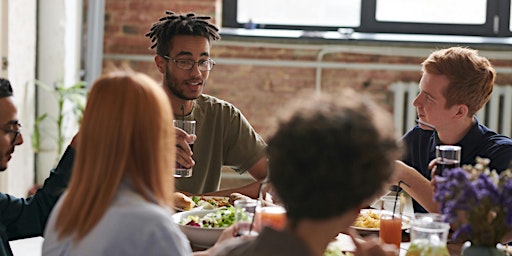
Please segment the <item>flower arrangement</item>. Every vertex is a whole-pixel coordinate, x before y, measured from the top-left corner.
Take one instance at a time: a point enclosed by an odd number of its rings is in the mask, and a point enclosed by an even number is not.
[[[494,170],[490,171],[488,167],[489,159],[481,158],[477,157],[475,166],[466,165],[461,168],[456,168],[445,172],[443,177],[436,177],[436,191],[434,195],[434,200],[440,203],[440,211],[445,221],[449,223],[454,231],[452,238],[457,241],[471,241],[472,244],[482,246],[495,246],[512,227],[512,170],[508,169],[499,174]]]

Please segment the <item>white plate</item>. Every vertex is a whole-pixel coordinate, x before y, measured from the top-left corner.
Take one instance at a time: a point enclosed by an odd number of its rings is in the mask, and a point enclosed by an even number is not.
[[[219,236],[225,228],[205,228],[193,226],[189,226],[180,224],[181,220],[185,218],[190,215],[196,215],[202,217],[208,213],[215,212],[218,210],[201,210],[197,209],[199,210],[187,211],[173,214],[173,218],[174,222],[178,225],[180,229],[187,237],[190,242],[196,247],[204,248],[208,248],[212,246],[217,240]]]
[[[402,230],[405,230],[410,228],[410,224],[411,218],[407,216],[403,215],[402,216]],[[378,231],[381,229],[379,228],[367,228],[363,227],[351,226],[353,228],[359,231],[368,231],[373,232]],[[375,212],[375,213],[380,215],[381,211],[376,209],[361,209],[360,214],[363,214],[369,211]]]

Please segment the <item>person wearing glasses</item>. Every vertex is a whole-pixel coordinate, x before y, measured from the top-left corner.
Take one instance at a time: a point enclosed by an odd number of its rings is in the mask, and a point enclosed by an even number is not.
[[[216,64],[211,57],[210,52],[212,42],[220,39],[218,28],[209,22],[210,17],[204,16],[198,16],[193,13],[179,14],[166,10],[166,15],[153,24],[146,36],[150,38],[153,44],[150,48],[156,48],[155,63],[158,70],[162,75],[162,86],[170,99],[173,111],[176,119],[196,120],[196,136],[188,134],[176,127],[177,147],[177,162],[186,167],[193,167],[192,177],[186,178],[180,178],[176,180],[176,190],[191,194],[210,194],[228,196],[233,192],[237,192],[253,197],[257,197],[259,184],[266,176],[265,142],[249,123],[240,110],[228,102],[209,95],[203,94],[209,75]],[[222,166],[229,166],[240,174],[248,171],[256,181],[243,187],[219,191]],[[193,152],[188,144],[194,141]]]
[[[38,236],[42,235],[49,215],[56,202],[64,190],[67,186],[71,173],[72,165],[74,158],[74,148],[77,142],[74,138],[70,145],[66,150],[56,168],[50,172],[50,176],[46,179],[42,188],[38,189],[34,195],[28,198],[18,198],[8,194],[0,193],[0,255],[13,255],[8,241],[13,240]],[[0,78],[0,171],[5,171],[11,158],[16,146],[21,145],[24,141],[21,132],[21,125],[17,116],[17,108],[14,101],[13,90],[10,82],[6,79]]]

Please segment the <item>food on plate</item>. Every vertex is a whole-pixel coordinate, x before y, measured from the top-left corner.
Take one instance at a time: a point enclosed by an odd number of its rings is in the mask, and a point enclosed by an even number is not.
[[[176,191],[173,195],[174,197],[174,201],[175,207],[179,210],[188,211],[196,208],[200,208],[206,210],[211,210],[216,209],[221,207],[232,206],[229,202],[228,197],[201,196],[192,196],[190,197],[184,194]]]
[[[233,205],[229,203],[229,199],[226,197],[220,197],[200,196],[192,196],[192,200],[197,205],[194,207],[201,207],[206,210],[209,209],[216,209],[222,207],[232,206]]]
[[[189,210],[195,207],[196,205],[196,203],[189,197],[182,193],[178,192],[174,192],[174,195],[173,193],[175,207],[181,209],[185,210]]]
[[[200,227],[205,228],[225,228],[231,226],[235,221],[235,209],[231,205],[227,207],[223,207],[214,212],[208,213],[202,217],[195,215],[189,215],[180,221],[180,224],[184,225]]]
[[[234,203],[236,200],[251,199],[251,198],[247,196],[240,193],[238,193],[234,192],[236,193],[231,193],[229,197],[229,203],[232,205],[234,205]]]
[[[324,253],[323,256],[353,256],[353,254],[349,252],[343,253],[339,248],[335,247],[328,247]]]
[[[353,225],[353,226],[363,228],[379,228],[380,224],[380,219],[379,212],[377,211],[372,210],[368,210],[366,211],[361,211]]]

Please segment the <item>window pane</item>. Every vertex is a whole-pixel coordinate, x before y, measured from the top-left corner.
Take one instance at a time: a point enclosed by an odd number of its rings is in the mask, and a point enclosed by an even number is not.
[[[460,24],[473,24],[477,25],[485,24],[486,18],[486,14],[487,0],[397,0],[377,0],[376,11],[376,20],[384,22],[400,22],[423,23],[437,23]]]
[[[511,0],[510,7],[509,18],[510,16],[509,23],[509,31],[512,31],[512,0]]]
[[[254,23],[261,24],[285,25],[312,26],[357,27],[360,23],[360,16],[361,0],[296,0],[292,1],[288,0],[238,0],[237,13],[237,23],[246,23],[251,19]]]

